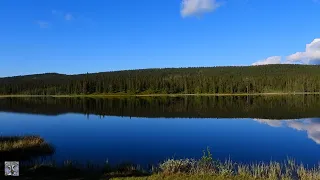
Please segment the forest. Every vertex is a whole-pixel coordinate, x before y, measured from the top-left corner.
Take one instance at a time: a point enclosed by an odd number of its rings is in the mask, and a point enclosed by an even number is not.
[[[71,75],[52,73],[39,74],[20,76],[0,78],[0,95],[13,95],[17,94],[26,95],[71,95],[106,94],[115,93],[138,94],[198,94],[205,93],[209,94],[224,93],[232,94],[249,93],[308,92],[320,92],[320,65],[296,65],[282,64],[280,65],[246,66],[212,67],[176,68],[152,69],[131,70]]]

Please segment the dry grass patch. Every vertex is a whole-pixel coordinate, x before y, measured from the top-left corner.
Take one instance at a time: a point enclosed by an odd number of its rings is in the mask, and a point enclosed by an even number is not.
[[[5,158],[5,160],[25,160],[29,159],[33,157],[50,155],[54,153],[54,149],[53,146],[46,142],[45,140],[38,136],[9,136],[11,137],[2,136],[1,138],[0,136],[0,160],[2,160],[1,158]]]

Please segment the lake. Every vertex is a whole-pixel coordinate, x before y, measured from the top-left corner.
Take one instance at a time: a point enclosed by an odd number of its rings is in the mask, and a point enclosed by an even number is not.
[[[107,160],[112,164],[124,162],[130,162],[142,165],[155,164],[168,158],[201,158],[203,149],[210,148],[214,158],[222,160],[230,158],[234,161],[244,163],[273,160],[282,161],[290,157],[306,164],[313,165],[317,164],[320,160],[320,95],[287,95],[283,96],[201,96],[175,97],[134,97],[112,98],[55,98],[51,97],[23,98],[0,98],[0,134],[4,136],[27,135],[39,135],[54,146],[56,150],[51,158],[59,162],[66,160],[74,160],[80,162],[90,161],[99,164]]]

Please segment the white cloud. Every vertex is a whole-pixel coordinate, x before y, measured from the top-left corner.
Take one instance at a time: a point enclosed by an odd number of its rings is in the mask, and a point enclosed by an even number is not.
[[[306,131],[308,135],[308,137],[318,144],[320,144],[320,118],[316,118],[314,119],[293,120],[278,120],[258,119],[253,119],[259,123],[268,124],[269,126],[276,127],[286,126],[299,131]]]
[[[271,57],[266,58],[268,59],[261,60],[254,63],[251,65],[260,65],[275,64],[281,64],[281,57],[279,56],[273,56]]]
[[[306,119],[308,120],[300,121],[293,121],[288,123],[288,127],[290,127],[300,131],[307,131],[308,137],[314,141],[318,144],[320,144],[320,119]]]
[[[286,57],[286,61],[281,61],[281,57],[279,56],[274,56],[267,58],[268,59],[258,61],[252,64],[253,65],[257,65],[276,64],[315,64],[320,65],[320,38],[316,38],[309,44],[307,44],[304,52],[297,52]]]
[[[219,3],[215,0],[182,0],[181,11],[181,16],[184,17],[196,15],[202,15],[200,14],[211,12],[218,8],[221,4]]]
[[[320,38],[318,39],[314,39],[311,43],[306,45],[306,48],[304,52],[297,52],[287,57],[287,62],[291,63],[295,63],[312,64],[320,64]]]
[[[71,13],[67,13],[65,16],[65,20],[69,21],[74,19],[73,15]]]
[[[48,28],[50,24],[48,23],[50,22],[42,21],[36,21],[36,22],[39,26],[41,28]]]

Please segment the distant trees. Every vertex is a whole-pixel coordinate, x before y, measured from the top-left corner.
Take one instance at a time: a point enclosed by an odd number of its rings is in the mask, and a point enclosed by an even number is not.
[[[64,94],[81,94],[124,93],[128,93],[132,94],[143,93],[184,93],[188,94],[201,93],[253,93],[276,92],[320,92],[320,65],[267,65],[265,66],[227,67],[213,67],[181,68],[152,69],[120,71],[88,74],[72,75],[67,75],[51,73],[45,74],[0,78],[0,94],[24,94],[55,95]]]

